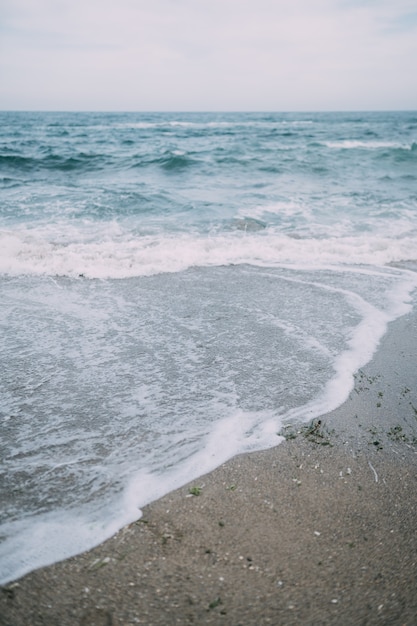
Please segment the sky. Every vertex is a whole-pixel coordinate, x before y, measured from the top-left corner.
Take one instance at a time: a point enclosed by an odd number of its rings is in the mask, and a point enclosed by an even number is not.
[[[417,110],[417,0],[0,0],[0,110],[190,111],[315,111],[338,110]]]

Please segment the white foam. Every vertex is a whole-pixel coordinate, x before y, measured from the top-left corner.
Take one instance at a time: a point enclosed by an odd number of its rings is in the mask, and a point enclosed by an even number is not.
[[[140,129],[175,128],[206,129],[248,128],[252,127],[257,128],[271,128],[283,126],[302,126],[314,124],[314,121],[309,119],[301,120],[258,120],[255,119],[247,121],[218,120],[216,121],[201,121],[195,122],[193,121],[175,120],[131,122],[114,123],[114,128],[131,129]],[[102,128],[99,126],[94,126],[93,129]],[[106,130],[108,127],[101,127]]]
[[[346,349],[336,357],[333,365],[334,375],[326,384],[321,394],[306,405],[289,411],[283,418],[287,422],[298,418],[307,421],[323,415],[335,409],[345,402],[354,386],[354,374],[371,360],[382,338],[387,330],[388,323],[409,312],[412,307],[412,293],[417,287],[417,275],[412,272],[404,272],[391,287],[386,301],[378,308],[354,292],[322,285],[326,289],[344,294],[347,300],[360,315],[361,321],[353,330]]]
[[[366,149],[370,150],[385,149],[396,149],[413,150],[414,143],[406,144],[398,142],[382,141],[375,141],[371,140],[367,141],[359,140],[341,140],[337,141],[329,141],[322,144],[331,149]]]
[[[282,264],[291,264],[297,267],[316,267],[349,263],[355,264],[381,265],[415,258],[417,247],[417,234],[394,238],[388,236],[371,234],[341,237],[312,238],[295,238],[269,231],[264,233],[229,233],[210,236],[188,234],[133,237],[130,233],[121,234],[112,232],[112,226],[108,234],[97,241],[83,241],[81,235],[78,241],[62,242],[56,236],[53,243],[45,237],[43,231],[30,230],[0,231],[0,273],[14,276],[22,274],[99,278],[124,278],[182,271],[188,268],[247,263],[256,265],[275,266]]]
[[[118,501],[114,501],[108,506],[92,512],[89,516],[72,511],[60,511],[41,516],[39,520],[33,518],[13,524],[11,536],[0,544],[1,575],[0,585],[20,577],[37,567],[42,567],[80,553],[101,543],[112,536],[122,527],[140,518],[142,514],[140,509],[149,503],[182,486],[194,478],[196,479],[209,472],[239,453],[276,446],[284,439],[277,434],[281,427],[280,419],[267,412],[252,413],[241,411],[236,411],[216,424],[208,436],[203,449],[172,470],[163,474],[151,473],[145,469],[133,476]],[[10,524],[2,525],[2,533],[7,536]]]
[[[281,417],[269,411],[249,412],[241,410],[234,410],[230,415],[218,421],[207,436],[205,444],[200,451],[168,473],[161,475],[150,474],[146,471],[141,471],[131,479],[124,495],[125,506],[129,508],[133,505],[142,508],[150,502],[185,484],[191,480],[196,479],[213,470],[238,454],[273,447],[277,445],[283,441],[283,437],[278,435],[282,425]]]
[[[40,519],[32,518],[13,525],[11,537],[3,541],[0,546],[1,573],[0,584],[4,584],[9,581],[20,577],[31,571],[36,567],[46,566],[89,549],[111,537],[123,526],[134,521],[140,517],[140,510],[118,511],[117,518],[108,511],[104,514],[102,510],[93,518],[87,518],[78,511],[61,511],[42,516]],[[8,531],[8,524],[4,524],[1,529],[5,535]]]

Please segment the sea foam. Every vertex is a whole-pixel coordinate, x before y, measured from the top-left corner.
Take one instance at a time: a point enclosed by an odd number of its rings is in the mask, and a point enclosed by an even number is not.
[[[396,238],[388,236],[368,234],[342,237],[306,238],[270,233],[236,233],[205,235],[186,234],[133,237],[128,233],[93,241],[59,241],[58,235],[53,242],[34,231],[17,230],[11,231],[0,231],[0,273],[13,276],[21,275],[42,275],[96,278],[125,278],[183,271],[191,267],[204,267],[244,263],[274,266],[289,264],[295,267],[317,267],[343,264],[382,265],[412,259],[412,250],[417,250],[417,236],[413,234]]]

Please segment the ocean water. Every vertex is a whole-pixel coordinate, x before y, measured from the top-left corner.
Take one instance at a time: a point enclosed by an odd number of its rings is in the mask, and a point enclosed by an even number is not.
[[[409,311],[417,284],[417,125],[417,113],[191,114],[18,113],[0,112],[0,451],[0,582],[7,582],[29,571],[92,547],[140,516],[141,507],[239,453],[278,445],[280,429],[288,423],[307,421],[342,404],[353,387],[353,373],[371,359],[389,322]]]

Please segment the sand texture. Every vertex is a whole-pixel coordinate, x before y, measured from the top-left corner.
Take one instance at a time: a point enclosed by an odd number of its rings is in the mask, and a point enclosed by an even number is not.
[[[339,409],[312,424],[285,430],[288,440],[274,449],[239,457],[145,508],[141,519],[95,549],[71,559],[34,572],[0,589],[0,624],[9,626],[66,625],[98,626],[196,624],[222,624],[230,626],[293,625],[355,625],[394,624],[411,626],[417,624],[417,328],[415,315],[409,315],[393,323],[373,361],[356,375],[355,389]]]

